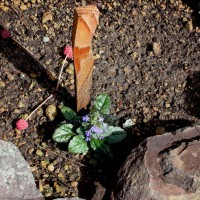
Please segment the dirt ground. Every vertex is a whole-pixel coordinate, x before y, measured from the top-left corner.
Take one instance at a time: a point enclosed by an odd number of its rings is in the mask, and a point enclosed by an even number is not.
[[[38,187],[47,199],[66,196],[70,197],[77,196],[88,199],[92,197],[95,191],[95,182],[99,182],[108,190],[104,199],[108,199],[110,187],[118,169],[129,152],[142,140],[148,136],[158,134],[162,134],[166,131],[172,131],[185,126],[199,123],[200,111],[200,73],[199,69],[200,51],[200,18],[198,1],[176,0],[135,0],[85,1],[19,0],[2,0],[0,4],[0,23],[2,27],[11,30],[12,38],[0,40],[0,138],[15,143],[31,166]],[[96,59],[93,77],[92,100],[100,93],[106,93],[110,95],[112,100],[112,113],[117,116],[121,125],[127,120],[131,121],[132,126],[127,128],[128,136],[122,143],[112,146],[114,156],[112,160],[105,157],[98,159],[90,155],[84,157],[80,155],[73,155],[67,152],[67,146],[58,144],[52,140],[51,136],[57,124],[63,120],[60,112],[53,122],[49,120],[45,113],[45,109],[49,105],[57,106],[62,103],[74,108],[75,104],[74,95],[74,80],[73,61],[69,61],[65,67],[59,92],[55,92],[56,82],[61,64],[64,58],[62,52],[65,45],[70,45],[73,20],[73,12],[75,7],[85,4],[93,3],[97,5],[101,13],[100,22],[93,40],[94,55]],[[15,122],[20,115],[29,113],[52,92],[55,96],[33,115],[29,121],[29,128],[22,132],[14,129]],[[48,23],[43,19],[44,13],[50,11]],[[46,36],[49,41],[44,42]]]

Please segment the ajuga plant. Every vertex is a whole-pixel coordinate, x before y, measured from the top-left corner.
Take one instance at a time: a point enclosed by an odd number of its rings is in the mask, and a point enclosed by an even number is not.
[[[123,129],[119,127],[114,125],[113,121],[113,117],[109,114],[111,105],[110,97],[106,94],[101,94],[95,99],[93,106],[88,114],[82,117],[77,115],[71,108],[64,106],[61,107],[61,111],[63,115],[66,120],[59,125],[55,130],[53,134],[53,139],[58,142],[63,143],[68,143],[68,151],[72,153],[79,153],[86,154],[90,151],[96,151],[99,153],[104,153],[111,156],[110,144],[117,143],[124,139],[127,134]]]

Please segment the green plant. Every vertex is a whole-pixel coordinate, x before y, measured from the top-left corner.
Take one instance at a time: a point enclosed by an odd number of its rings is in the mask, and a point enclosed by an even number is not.
[[[89,114],[82,117],[78,116],[71,108],[64,106],[61,107],[61,111],[66,120],[65,122],[62,122],[54,132],[53,139],[58,142],[65,143],[69,142],[68,147],[68,151],[72,153],[81,153],[85,154],[91,149],[100,153],[104,153],[110,156],[110,149],[109,145],[115,143],[119,142],[125,138],[127,134],[123,129],[117,126],[110,125],[111,119],[111,115],[109,115],[111,104],[110,97],[106,94],[102,94],[97,97],[91,110]]]

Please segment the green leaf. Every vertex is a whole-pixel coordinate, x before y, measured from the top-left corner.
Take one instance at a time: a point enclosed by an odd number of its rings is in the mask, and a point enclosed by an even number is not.
[[[102,154],[102,153],[108,156],[112,157],[111,151],[109,145],[108,145],[104,143],[103,143],[96,151]]]
[[[76,131],[78,134],[83,135],[85,132],[84,128],[82,126],[78,128],[77,127]]]
[[[103,114],[109,114],[109,112],[111,105],[110,97],[106,94],[102,94],[98,96],[97,97],[94,103],[94,108],[98,110]]]
[[[62,106],[61,111],[63,115],[67,120],[72,121],[76,119],[77,117],[76,113],[70,108],[65,106]]]
[[[96,151],[98,149],[103,145],[104,141],[104,140],[95,139],[91,139],[90,144],[92,149]]]
[[[55,140],[55,141],[63,143],[68,142],[68,141],[72,136],[76,135],[73,131],[74,126],[71,124],[64,124],[60,125],[57,129],[56,128],[53,134],[53,140]]]
[[[109,131],[111,132],[110,136],[109,136],[106,138],[106,142],[109,144],[117,143],[124,139],[127,135],[126,131],[119,127],[117,127],[109,126],[108,128],[108,132]]]
[[[84,136],[78,135],[79,136],[74,136],[72,140],[69,143],[68,147],[68,151],[72,153],[81,153],[85,154],[87,153],[89,149],[87,145],[87,143],[84,139]]]

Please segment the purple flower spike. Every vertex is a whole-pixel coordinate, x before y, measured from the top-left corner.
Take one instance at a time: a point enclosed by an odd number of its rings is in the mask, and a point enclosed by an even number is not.
[[[85,122],[87,122],[91,119],[87,116],[89,115],[86,115],[82,117],[82,121]]]
[[[103,132],[103,130],[98,127],[94,125],[94,126],[91,127],[90,131],[97,134],[102,134]]]

